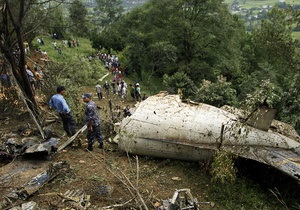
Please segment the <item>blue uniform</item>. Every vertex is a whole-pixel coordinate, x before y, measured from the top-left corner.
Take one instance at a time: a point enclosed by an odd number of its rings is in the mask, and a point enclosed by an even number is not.
[[[94,142],[95,137],[99,143],[99,145],[103,144],[103,137],[100,131],[100,125],[101,121],[98,114],[98,110],[96,105],[94,101],[90,100],[90,101],[86,103],[86,108],[85,113],[86,117],[86,121],[88,129],[87,137],[88,141],[88,149],[91,150]],[[90,123],[91,120],[92,122],[92,130],[89,129]]]

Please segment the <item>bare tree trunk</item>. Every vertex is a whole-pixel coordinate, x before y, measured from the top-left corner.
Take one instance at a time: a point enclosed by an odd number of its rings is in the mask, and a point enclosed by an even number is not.
[[[22,26],[25,14],[25,0],[19,0],[19,7],[20,9],[18,14],[14,14],[10,7],[13,6],[11,1],[5,0],[4,7],[2,10],[2,23],[0,31],[1,37],[0,47],[1,51],[10,64],[11,65],[13,74],[25,95],[29,100],[25,100],[27,105],[33,112],[37,116],[39,115],[39,111],[37,103],[34,96],[35,96],[34,92],[28,78],[25,67],[26,62],[25,59],[25,52],[23,43],[22,30]],[[17,46],[20,50],[20,53],[16,58],[13,54],[13,48]]]

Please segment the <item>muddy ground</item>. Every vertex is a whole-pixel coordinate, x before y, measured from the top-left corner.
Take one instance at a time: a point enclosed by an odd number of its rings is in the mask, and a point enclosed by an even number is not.
[[[58,173],[53,179],[42,186],[26,200],[20,200],[2,206],[3,209],[7,209],[25,202],[32,201],[36,202],[41,209],[99,209],[103,207],[119,204],[120,208],[115,206],[115,209],[121,209],[130,208],[135,209],[145,205],[150,209],[155,209],[162,201],[172,197],[176,189],[190,188],[193,195],[200,201],[207,202],[207,197],[202,190],[206,182],[198,173],[203,173],[204,168],[201,164],[162,159],[156,159],[149,157],[135,157],[118,150],[117,144],[112,142],[113,135],[107,129],[102,127],[104,138],[105,136],[105,148],[101,149],[97,147],[96,141],[92,153],[84,150],[87,144],[85,135],[87,133],[80,134],[74,142],[73,147],[69,146],[60,152],[47,157],[38,156],[30,157],[19,156],[9,160],[1,159],[0,178],[1,186],[0,196],[4,202],[4,197],[13,191],[19,189],[26,183],[38,174],[47,169],[50,165],[64,160],[69,165],[69,169]],[[1,100],[0,137],[1,144],[11,139],[20,144],[33,139],[42,141],[41,137],[27,111],[20,102],[19,106],[13,107],[6,101],[2,98]],[[65,142],[67,138],[62,129],[61,121],[58,119],[51,127],[53,133],[53,137],[59,139],[58,147]],[[104,121],[104,126],[107,117],[105,111],[108,106],[108,101],[106,97],[100,101],[94,95],[94,100],[100,108],[100,114]],[[116,96],[112,98],[114,107],[121,107],[121,116],[123,107],[128,106],[133,107],[135,102],[131,99],[125,100],[121,100]],[[74,200],[76,197],[84,200],[85,204],[80,207]],[[211,209],[211,203],[203,203],[203,209]],[[71,201],[69,197],[64,195],[69,192],[74,192]],[[92,92],[92,89],[87,88],[86,91]],[[77,146],[79,140],[82,144]]]
[[[162,200],[172,198],[175,190],[189,188],[194,197],[200,202],[201,209],[225,209],[214,202],[207,193],[211,187],[211,181],[208,175],[208,167],[207,163],[185,162],[181,161],[129,155],[118,149],[118,145],[112,141],[115,134],[112,130],[111,117],[108,96],[99,101],[94,93],[94,100],[100,108],[100,115],[103,121],[101,127],[105,140],[104,149],[99,149],[96,141],[92,152],[84,151],[87,145],[86,132],[79,135],[74,142],[73,146],[68,146],[63,150],[46,157],[37,155],[32,157],[18,156],[9,159],[2,157],[0,161],[0,209],[9,209],[31,201],[36,202],[40,209],[145,209],[145,205],[149,209],[155,209],[162,204]],[[20,100],[9,101],[0,92],[0,146],[9,139],[21,144],[32,141],[43,141],[41,136],[24,105]],[[274,186],[269,184],[272,180],[276,183],[295,186],[296,190],[288,190],[294,192],[299,191],[296,183],[289,184],[289,179],[283,179],[284,175],[280,174],[265,167],[258,168],[256,163],[247,161],[236,162],[241,173],[244,166],[254,166],[245,170],[244,176],[251,176],[258,183],[266,183],[265,189],[274,189]],[[47,182],[40,185],[37,191],[31,189],[32,194],[25,199],[7,200],[7,195],[14,191],[21,192],[25,185],[37,175],[46,170],[52,171],[54,164],[65,162],[65,168],[59,171]],[[133,108],[136,102],[131,99],[121,100],[118,96],[110,97],[115,114],[120,121],[123,116],[123,108],[127,106]],[[59,140],[57,147],[61,146],[68,138],[62,128],[61,121],[59,117],[51,126],[53,137]],[[50,113],[49,108],[43,96],[37,93],[37,99],[40,103],[42,109]],[[94,87],[84,87],[84,92],[94,92]],[[84,125],[80,124],[77,129]]]

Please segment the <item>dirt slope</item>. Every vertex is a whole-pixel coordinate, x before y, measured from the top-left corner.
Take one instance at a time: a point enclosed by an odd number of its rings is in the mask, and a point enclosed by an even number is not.
[[[137,157],[128,156],[122,152],[118,151],[117,145],[106,141],[104,150],[94,147],[94,151],[90,152],[83,151],[86,145],[85,133],[79,136],[83,145],[75,148],[68,147],[60,153],[54,154],[50,160],[44,159],[37,160],[18,157],[8,164],[2,164],[0,171],[0,180],[2,189],[0,193],[1,198],[9,193],[13,190],[18,188],[42,171],[46,169],[49,164],[61,161],[65,161],[69,164],[71,169],[69,173],[59,175],[49,183],[45,184],[39,191],[29,198],[30,201],[35,201],[43,209],[64,209],[71,204],[62,201],[61,195],[70,190],[79,190],[90,196],[90,209],[94,209],[115,204],[122,204],[132,199],[136,194],[136,190],[139,190],[147,206],[151,209],[156,209],[152,206],[162,199],[167,199],[172,197],[174,190],[184,188],[191,188],[193,194],[200,201],[206,201],[205,196],[201,190],[201,186],[204,181],[199,175],[201,169],[197,163],[188,163],[171,160],[154,159],[149,157]],[[2,117],[0,121],[1,127],[1,142],[10,138],[26,141],[29,138],[35,138],[34,134],[25,137],[18,134],[17,128],[27,123],[30,127],[34,128],[34,124],[27,118],[20,120],[20,117],[11,115]],[[60,144],[66,141],[66,137],[60,137]],[[138,205],[133,201],[128,204],[135,206]],[[103,100],[98,104],[103,106]],[[134,187],[129,186],[130,182]]]
[[[70,166],[68,173],[61,173],[50,182],[43,185],[38,192],[25,201],[19,200],[7,207],[30,201],[35,201],[41,209],[84,209],[69,201],[63,196],[66,192],[70,191],[74,192],[78,190],[88,196],[90,205],[87,209],[100,209],[100,207],[127,203],[126,208],[138,208],[143,202],[150,209],[156,209],[155,205],[163,199],[167,199],[172,197],[175,190],[183,188],[190,188],[193,195],[200,201],[207,201],[206,195],[202,193],[202,187],[208,187],[207,180],[203,180],[203,169],[196,163],[190,163],[171,160],[155,159],[148,157],[139,157],[131,156],[119,151],[117,145],[109,141],[113,138],[112,132],[106,127],[110,125],[111,118],[108,98],[111,99],[115,118],[123,118],[123,108],[127,106],[133,107],[135,103],[131,98],[123,100],[116,96],[107,97],[104,93],[105,98],[99,101],[94,93],[93,99],[100,108],[100,113],[103,123],[101,127],[105,138],[105,149],[99,149],[95,143],[93,152],[88,152],[84,150],[87,144],[85,137],[86,133],[80,134],[78,138],[82,145],[76,147],[78,140],[75,141],[75,147],[69,147],[47,159],[41,158],[27,159],[23,157],[18,157],[8,162],[1,162],[0,177],[1,189],[0,196],[2,199],[11,192],[21,187],[39,173],[46,169],[51,164],[61,161],[66,161]],[[9,139],[20,143],[35,139],[42,141],[34,123],[21,103],[17,106],[13,108],[4,100],[0,100],[2,104],[1,103],[0,134],[1,145]],[[59,146],[68,139],[64,134],[60,120],[52,126],[54,133],[54,137],[59,139]],[[94,92],[94,87],[85,87],[82,92]],[[38,54],[34,54],[33,62],[40,58]],[[141,198],[137,204],[135,200],[140,193]],[[210,205],[204,204],[203,209],[210,209]],[[28,60],[28,65],[33,66],[32,62]],[[126,207],[122,206],[114,209],[123,209]]]

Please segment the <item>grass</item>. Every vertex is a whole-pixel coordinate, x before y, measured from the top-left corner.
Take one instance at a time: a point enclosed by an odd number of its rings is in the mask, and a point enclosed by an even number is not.
[[[53,60],[59,63],[70,59],[75,56],[86,59],[88,59],[88,55],[89,56],[96,53],[95,49],[92,48],[89,40],[84,38],[77,38],[79,41],[79,47],[73,47],[69,48],[68,46],[63,46],[62,44],[62,40],[57,40],[53,39],[49,36],[45,37],[43,37],[45,44],[46,45],[39,46],[36,40],[36,38],[33,42],[34,47],[38,47],[42,50],[47,52],[48,56]],[[57,50],[54,49],[53,44],[55,41],[57,44],[57,48],[61,47],[62,51],[62,55],[59,55]]]
[[[67,65],[72,62],[74,62],[74,58],[83,62],[84,62],[84,69],[80,69],[80,67],[83,68],[82,65],[78,66],[78,71],[94,71],[98,73],[97,77],[99,79],[107,73],[107,71],[103,64],[100,60],[96,59],[91,62],[88,62],[88,57],[91,55],[96,55],[97,51],[91,47],[90,40],[83,38],[78,38],[79,42],[79,47],[73,47],[69,48],[68,46],[62,46],[62,40],[55,40],[54,39],[49,36],[43,38],[46,45],[40,46],[37,44],[37,38],[33,41],[33,45],[37,48],[40,47],[41,51],[46,51],[48,56],[49,57],[56,62],[60,63],[64,63]],[[142,95],[146,94],[147,96],[155,94],[164,89],[162,83],[162,78],[153,78],[153,77],[149,79],[149,75],[145,72],[143,72],[143,79],[141,82],[135,74],[133,74],[126,76],[125,80],[127,84],[134,84],[135,82],[139,82],[141,87],[141,91]],[[57,43],[57,47],[61,47],[62,51],[62,55],[58,54],[58,51],[54,49],[53,44],[54,40]],[[94,80],[89,81],[85,84],[81,84],[90,87],[94,87],[96,82],[94,78]],[[106,78],[101,83],[102,86],[105,80],[112,81],[113,77],[111,74]],[[122,63],[122,60],[119,61]]]
[[[270,11],[270,9],[276,5],[276,4],[280,3],[279,0],[225,0],[224,3],[226,3],[229,7],[235,2],[237,2],[240,8],[236,11],[232,11],[233,14],[236,14],[240,16],[245,22],[245,26],[249,26],[249,22],[250,22],[255,25],[260,22],[259,19],[260,19],[260,15],[265,15],[266,12]],[[300,3],[299,1],[296,1],[288,0],[284,2],[288,5],[299,5]],[[270,6],[271,8],[267,8],[267,10],[261,8],[266,6]],[[258,15],[258,20],[256,16],[256,15]],[[251,30],[251,28],[250,28],[246,30]]]
[[[300,32],[298,31],[296,32],[292,32],[292,36],[294,39],[298,39],[299,41],[300,37]]]
[[[254,7],[266,6],[268,5],[272,6],[278,3],[280,1],[276,0],[237,0],[237,1],[242,8],[246,8],[248,9]],[[229,5],[236,1],[234,0],[225,0],[225,3]],[[291,0],[287,0],[286,3],[289,4],[297,4],[297,2]],[[298,2],[299,3],[300,5],[300,2]]]

